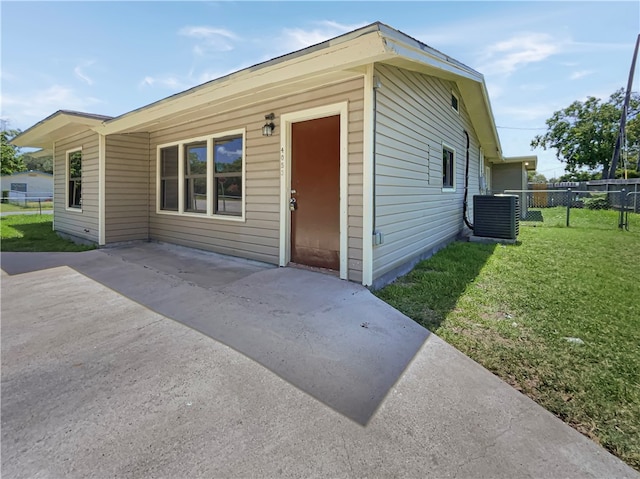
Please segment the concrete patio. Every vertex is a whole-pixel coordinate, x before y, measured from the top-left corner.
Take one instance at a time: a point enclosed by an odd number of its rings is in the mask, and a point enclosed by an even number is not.
[[[635,471],[432,334],[381,301],[364,288],[331,276],[293,268],[277,268],[169,245],[146,243],[80,253],[2,253],[2,477],[12,477],[457,477],[640,477]]]

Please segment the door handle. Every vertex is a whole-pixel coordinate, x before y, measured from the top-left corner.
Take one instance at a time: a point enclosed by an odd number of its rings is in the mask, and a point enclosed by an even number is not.
[[[295,211],[297,208],[297,202],[295,198],[290,198],[289,205],[291,211]]]

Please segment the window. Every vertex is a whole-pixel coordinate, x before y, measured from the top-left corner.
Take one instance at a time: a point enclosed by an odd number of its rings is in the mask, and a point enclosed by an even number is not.
[[[216,188],[215,213],[240,216],[242,212],[242,137],[231,137],[217,140],[216,139],[214,148],[215,154],[214,158],[215,168],[214,172]]]
[[[81,209],[82,205],[82,153],[79,149],[75,151],[67,152],[67,175],[68,181],[67,204],[67,208]]]
[[[194,214],[206,216],[231,217],[243,217],[244,203],[243,191],[244,159],[244,130],[190,140],[159,147],[158,160],[158,211],[182,214]]]
[[[202,143],[196,143],[185,146],[184,163],[184,189],[185,201],[184,199],[185,211],[190,212],[207,213],[207,147],[206,142]]]
[[[161,210],[178,211],[178,146],[162,149],[160,154],[161,198]]]
[[[442,165],[443,169],[443,189],[453,189],[455,186],[454,177],[455,179],[455,150],[443,144],[443,161]]]
[[[452,92],[451,97],[451,105],[454,111],[459,112],[459,101],[457,96]]]
[[[11,183],[10,187],[11,191],[26,192],[27,192],[27,184],[25,183]]]

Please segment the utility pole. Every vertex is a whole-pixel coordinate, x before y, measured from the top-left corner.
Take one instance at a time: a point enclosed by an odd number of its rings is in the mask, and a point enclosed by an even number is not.
[[[635,48],[630,71],[628,81],[625,99],[624,101],[618,134],[610,167],[610,170],[606,178],[603,175],[603,179],[612,178],[615,178],[615,173],[620,155],[620,152],[625,131],[627,112],[630,100],[636,61],[640,44],[640,35],[638,35],[635,46]],[[606,176],[606,170],[602,173]]]

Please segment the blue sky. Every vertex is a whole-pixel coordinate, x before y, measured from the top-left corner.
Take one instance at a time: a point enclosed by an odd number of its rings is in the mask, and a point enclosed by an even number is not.
[[[12,128],[25,129],[61,108],[117,116],[200,83],[347,32],[379,20],[484,73],[505,156],[537,154],[540,160],[538,170],[548,177],[561,175],[564,167],[554,159],[554,152],[532,151],[529,145],[534,135],[544,132],[545,121],[555,111],[590,95],[605,99],[614,91],[626,85],[636,37],[640,29],[640,2],[491,2],[423,1],[401,2],[143,2],[57,2],[1,1],[2,20],[1,105],[0,117]]]

